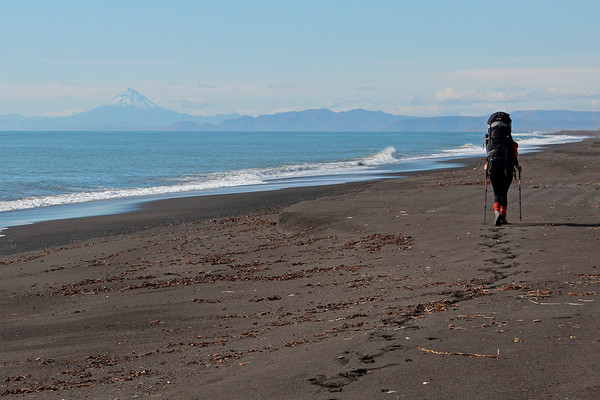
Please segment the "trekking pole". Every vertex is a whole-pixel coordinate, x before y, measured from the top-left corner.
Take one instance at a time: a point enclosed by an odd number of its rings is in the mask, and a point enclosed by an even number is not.
[[[521,170],[519,169],[518,177],[519,189],[519,219],[521,222],[522,218],[522,211],[521,192]]]
[[[487,206],[487,201],[488,181],[488,171],[486,167],[485,172],[485,182],[484,201],[484,215],[483,224],[486,224]]]

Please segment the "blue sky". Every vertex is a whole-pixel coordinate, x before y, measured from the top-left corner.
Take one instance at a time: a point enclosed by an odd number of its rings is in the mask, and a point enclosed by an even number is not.
[[[269,0],[210,1],[94,0],[78,1],[0,0],[0,115],[15,113],[26,115],[67,115],[95,108],[131,86],[162,107],[197,115],[236,113],[253,115],[326,107],[336,111],[360,108],[414,116],[459,115],[483,115],[496,110],[557,109],[600,111],[600,2],[596,0],[439,1]]]

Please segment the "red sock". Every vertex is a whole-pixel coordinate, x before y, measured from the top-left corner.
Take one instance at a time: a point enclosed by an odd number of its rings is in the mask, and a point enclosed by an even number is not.
[[[505,216],[507,213],[507,207],[505,206],[501,206],[500,209],[500,214]]]
[[[494,211],[498,211],[502,208],[501,207],[499,202],[495,202],[494,205]]]

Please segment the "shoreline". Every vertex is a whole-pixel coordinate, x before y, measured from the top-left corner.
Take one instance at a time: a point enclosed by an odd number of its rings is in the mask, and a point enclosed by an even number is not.
[[[0,255],[8,255],[26,251],[30,251],[72,243],[78,240],[85,240],[118,234],[133,233],[140,230],[206,219],[238,216],[244,213],[266,209],[280,208],[298,202],[360,189],[381,179],[372,179],[363,181],[324,185],[295,187],[262,191],[254,191],[226,194],[181,196],[163,199],[136,202],[137,206],[130,210],[113,212],[99,215],[57,219],[5,227],[0,233]],[[470,168],[482,158],[475,156],[440,161],[444,164],[459,164],[454,166],[418,171],[410,171],[403,173],[390,173],[388,179],[404,179],[411,176],[429,174],[458,169]],[[586,136],[598,134],[594,131],[558,131],[556,135],[564,134]],[[550,144],[535,152],[543,151],[564,144]]]
[[[273,191],[255,192],[202,196],[181,197],[144,202],[138,210],[123,213],[39,222],[27,225],[11,226],[2,231],[5,237],[0,240],[0,255],[15,254],[24,251],[29,251],[69,244],[81,240],[89,240],[109,236],[135,233],[147,229],[178,225],[208,219],[234,217],[247,213],[254,212],[264,209],[277,209],[294,203],[313,199],[324,196],[339,194],[358,189],[369,182],[281,189]]]
[[[409,177],[467,168],[480,164],[481,157],[466,157],[442,161],[442,164],[458,164],[458,166],[441,167],[432,170],[410,171],[403,173],[389,173],[387,178],[334,184],[295,187],[263,191],[210,195],[186,196],[147,201],[141,201],[135,210],[108,214],[51,220],[21,225],[8,226],[1,231],[0,246],[0,256],[69,244],[82,240],[88,240],[109,236],[134,233],[145,229],[182,224],[202,220],[236,217],[247,213],[278,210],[296,203],[328,196],[333,196],[366,189],[371,183],[384,180],[403,180]]]
[[[483,226],[483,174],[477,158],[466,166],[358,184],[270,193],[215,198],[210,207],[180,200],[148,210],[152,218],[129,215],[70,221],[71,225],[36,225],[29,238],[49,245],[0,257],[0,348],[0,394],[8,398],[116,398],[150,396],[174,399],[204,398],[227,399],[442,399],[487,397],[497,399],[565,398],[592,399],[600,397],[600,367],[596,359],[600,342],[600,266],[597,255],[600,244],[600,135],[577,143],[550,146],[541,151],[521,155],[523,221],[518,220],[518,189],[516,181],[509,191],[509,225],[493,227],[490,220]],[[88,230],[89,237],[51,247],[56,235],[75,235],[76,229]],[[228,210],[238,213],[210,216]]]
[[[252,193],[259,191],[276,191],[285,188],[333,185],[354,182],[364,182],[377,180],[390,176],[402,176],[412,173],[414,167],[422,168],[417,173],[425,173],[447,168],[448,166],[457,167],[455,160],[461,161],[466,158],[477,158],[480,154],[474,155],[465,155],[454,158],[448,155],[439,159],[426,157],[413,162],[404,161],[399,163],[394,172],[382,170],[378,172],[374,171],[362,176],[347,175],[342,179],[328,178],[326,182],[319,179],[312,181],[296,181],[273,183],[266,182],[255,186],[217,189],[197,192],[176,192],[169,194],[148,195],[137,197],[119,197],[100,199],[93,201],[51,205],[53,201],[42,199],[38,200],[43,204],[48,201],[47,206],[28,208],[35,204],[34,198],[9,201],[7,207],[28,207],[0,212],[0,229],[4,229],[9,227],[27,225],[40,222],[96,216],[123,214],[134,212],[140,208],[144,203],[166,199],[185,197],[211,196],[225,194]],[[546,140],[552,143],[551,134],[545,134]],[[579,132],[569,132],[572,137],[583,133]],[[560,135],[561,131],[554,134]],[[20,205],[21,201],[26,202]],[[92,197],[92,193],[87,193]]]

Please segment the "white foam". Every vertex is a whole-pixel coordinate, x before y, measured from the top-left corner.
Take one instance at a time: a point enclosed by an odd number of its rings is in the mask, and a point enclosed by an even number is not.
[[[397,161],[393,156],[394,148],[390,147],[377,154],[358,160],[324,163],[313,163],[297,165],[286,165],[279,167],[260,169],[251,169],[196,175],[189,175],[173,180],[173,185],[156,186],[152,187],[102,190],[98,191],[70,193],[47,196],[38,196],[0,202],[0,212],[79,203],[115,199],[153,196],[186,192],[199,192],[208,190],[266,184],[285,179],[315,177],[326,175],[335,175],[353,173],[371,173],[374,166]]]
[[[364,164],[373,166],[389,164],[393,163],[398,161],[398,159],[394,157],[394,153],[396,152],[395,148],[390,146],[386,148],[382,151],[378,153],[371,156],[366,157],[359,161]]]
[[[519,152],[525,152],[539,149],[541,146],[548,145],[579,142],[589,137],[585,136],[559,135],[551,135],[541,132],[535,132],[531,133],[517,133],[513,134],[514,139],[519,143]],[[480,156],[485,156],[485,149],[483,145],[483,136],[482,139],[482,144],[478,145],[468,143],[454,148],[442,150],[438,153],[434,153],[422,156],[411,157],[406,159],[414,161],[430,159],[454,158]]]
[[[529,149],[538,148],[544,145],[571,143],[578,142],[588,138],[587,136],[556,135],[540,135],[536,134],[530,135],[526,135],[529,137],[523,138],[519,138],[519,134],[515,134],[515,139],[519,144],[519,148],[525,148]]]
[[[113,189],[86,192],[68,193],[49,196],[39,196],[0,202],[0,212],[28,209],[51,206],[91,202],[95,201],[156,196],[188,192],[198,192],[229,188],[243,187],[276,183],[291,179],[312,178],[347,175],[374,174],[381,172],[400,171],[408,163],[430,160],[437,160],[485,155],[484,146],[467,143],[455,148],[447,149],[432,154],[420,156],[398,156],[394,147],[388,147],[377,153],[358,159],[333,162],[301,164],[259,169],[247,169],[207,174],[189,175],[172,180],[172,184],[160,186],[135,188]],[[581,136],[555,135],[545,135],[541,133],[515,134],[515,138],[519,141],[521,151],[534,149],[542,145],[581,141],[586,138]]]

